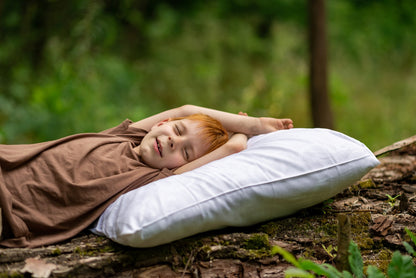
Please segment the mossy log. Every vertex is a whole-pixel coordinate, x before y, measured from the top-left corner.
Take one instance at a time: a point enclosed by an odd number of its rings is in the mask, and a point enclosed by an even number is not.
[[[405,251],[401,242],[409,240],[404,230],[405,226],[416,234],[416,144],[407,142],[407,144],[388,148],[388,152],[381,152],[384,156],[379,158],[382,163],[361,180],[330,200],[314,207],[303,210],[292,216],[263,223],[251,227],[239,228],[230,228],[201,234],[158,247],[141,249],[122,246],[102,237],[86,232],[65,243],[35,249],[0,249],[0,277],[236,277],[284,277],[284,272],[290,265],[278,255],[273,254],[272,246],[277,245],[297,256],[301,256],[322,263],[335,263],[338,241],[338,214],[347,215],[350,223],[351,239],[357,243],[362,253],[365,264],[373,264],[385,271],[394,250]]]

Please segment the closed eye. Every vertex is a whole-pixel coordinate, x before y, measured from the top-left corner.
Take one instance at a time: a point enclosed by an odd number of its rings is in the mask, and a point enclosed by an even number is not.
[[[178,136],[179,134],[179,136],[182,135],[180,130],[178,126],[179,125],[175,125],[175,130]]]
[[[183,155],[184,153],[184,157],[186,161],[189,161],[189,156],[188,152],[186,148],[184,148]]]

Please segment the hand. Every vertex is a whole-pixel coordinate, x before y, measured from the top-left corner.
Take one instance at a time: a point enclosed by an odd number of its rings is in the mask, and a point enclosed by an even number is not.
[[[288,129],[294,128],[293,127],[293,121],[290,119],[281,119],[266,117],[262,117],[258,118],[259,123],[255,131],[255,135],[267,133],[279,130]]]
[[[247,141],[248,139],[247,135],[240,133],[234,133],[230,138],[226,144],[223,146],[226,146],[228,148],[229,154],[236,153],[246,149],[247,145]]]

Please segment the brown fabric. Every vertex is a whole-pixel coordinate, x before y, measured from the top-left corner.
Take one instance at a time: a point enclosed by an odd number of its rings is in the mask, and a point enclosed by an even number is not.
[[[158,179],[173,175],[172,171],[167,169],[153,169],[148,167],[140,161],[133,148],[139,145],[146,131],[130,127],[131,120],[126,120],[117,127],[98,133],[77,134],[52,141],[43,143],[22,145],[0,145],[0,206],[2,210],[4,230],[3,235],[4,240],[0,241],[0,245],[10,247],[33,247],[55,243],[72,237],[92,224],[113,201],[122,194]]]

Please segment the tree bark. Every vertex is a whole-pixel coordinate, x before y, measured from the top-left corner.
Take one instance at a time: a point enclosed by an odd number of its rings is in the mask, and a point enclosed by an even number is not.
[[[334,123],[327,86],[327,54],[326,13],[325,0],[308,0],[309,20],[309,43],[310,65],[310,75],[309,90],[311,110],[314,127],[318,127],[334,129]]]
[[[339,259],[340,253],[344,253],[344,263],[347,255],[347,244],[351,238],[362,251],[362,257],[365,265],[376,263],[385,273],[391,260],[390,254],[397,250],[404,250],[402,241],[412,242],[404,228],[408,228],[412,233],[416,233],[416,200],[414,196],[416,189],[416,143],[402,145],[395,142],[392,146],[402,146],[379,157],[381,164],[372,170],[358,182],[332,198],[332,202],[324,203],[300,211],[294,215],[261,223],[248,227],[230,228],[202,233],[167,244],[151,248],[133,248],[119,245],[106,238],[97,236],[85,231],[69,241],[54,245],[30,249],[26,248],[0,248],[0,277],[42,277],[47,278],[70,277],[101,278],[154,277],[191,278],[222,277],[285,278],[285,271],[292,265],[274,251],[274,247],[278,246],[293,254],[297,258],[303,257],[319,264],[325,262],[333,265]],[[399,192],[407,198],[406,210],[401,212],[399,203],[388,203],[386,195],[396,196]]]

